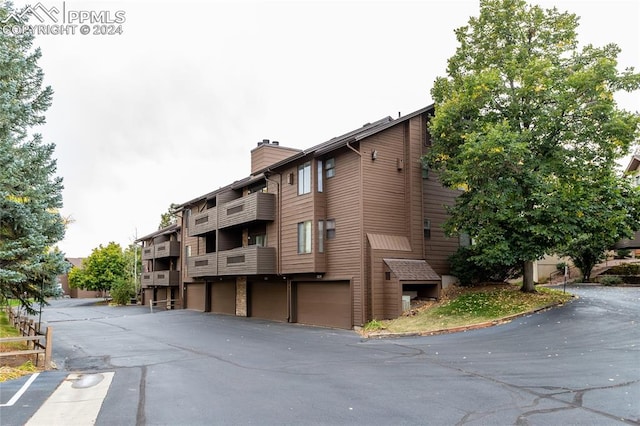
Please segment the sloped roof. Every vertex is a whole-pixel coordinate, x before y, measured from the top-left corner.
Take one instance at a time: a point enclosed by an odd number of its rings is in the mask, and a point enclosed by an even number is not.
[[[65,258],[65,260],[73,266],[76,267],[81,267],[83,258]]]
[[[432,104],[404,116],[394,119],[390,115],[372,123],[368,123],[359,128],[333,138],[328,141],[321,143],[267,167],[260,171],[265,172],[276,169],[282,166],[311,154],[315,156],[319,156],[343,147],[352,142],[356,142],[424,113],[434,110],[434,104]]]
[[[372,249],[375,250],[411,251],[411,246],[408,238],[404,236],[391,235],[377,234],[366,234]]]
[[[401,281],[440,281],[441,277],[437,274],[425,260],[407,259],[382,259],[388,266],[396,277]]]
[[[320,156],[343,147],[349,143],[359,141],[426,112],[434,111],[434,103],[418,110],[396,119],[389,116],[381,119],[372,123],[368,123],[357,129],[353,130],[307,149],[294,154],[287,158],[266,167],[247,177],[234,182],[230,184],[181,204],[176,208],[179,210],[198,202],[212,198],[217,194],[223,191],[231,189],[239,189],[255,181],[263,178],[274,170],[278,168],[301,159],[308,155]]]
[[[626,174],[630,173],[637,170],[640,166],[640,155],[636,154],[634,154],[631,159],[625,171]]]
[[[142,237],[138,238],[135,242],[139,242],[153,238],[159,236],[169,234],[180,231],[180,227],[179,224],[175,223],[159,230]]]

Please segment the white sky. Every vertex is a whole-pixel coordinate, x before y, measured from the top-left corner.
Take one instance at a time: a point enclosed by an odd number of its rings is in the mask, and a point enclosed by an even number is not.
[[[265,137],[289,147],[304,149],[383,117],[410,113],[431,103],[430,90],[435,78],[446,74],[446,62],[457,46],[453,31],[478,13],[479,1],[383,1],[319,2],[303,1],[151,2],[96,2],[66,1],[66,10],[126,12],[122,35],[38,35],[35,44],[43,49],[40,64],[45,74],[45,83],[54,89],[54,102],[47,114],[47,125],[39,127],[45,141],[57,144],[58,175],[64,177],[64,215],[74,219],[59,247],[70,257],[85,257],[98,245],[114,241],[124,246],[157,229],[161,215],[172,202],[182,203],[250,174],[250,150]],[[612,41],[622,48],[619,67],[640,66],[640,3],[635,0],[548,0],[534,2],[580,15],[579,41],[601,46]],[[640,112],[640,94],[617,97],[621,107]],[[47,7],[62,7],[62,0],[40,0]],[[36,2],[15,0],[17,6]]]

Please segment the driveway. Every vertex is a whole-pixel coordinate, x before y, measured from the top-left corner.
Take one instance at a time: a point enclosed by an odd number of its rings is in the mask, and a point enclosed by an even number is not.
[[[54,330],[54,360],[60,370],[43,374],[34,382],[35,392],[27,391],[21,398],[22,404],[0,408],[2,425],[23,424],[64,377],[63,372],[116,372],[96,421],[97,425],[304,424],[365,424],[369,425],[412,424],[507,424],[530,425],[569,424],[640,424],[640,288],[612,288],[593,286],[571,286],[567,289],[580,297],[566,306],[521,318],[497,327],[446,335],[375,340],[361,339],[355,332],[292,325],[181,310],[151,314],[143,307],[73,306],[73,302],[60,301],[45,309],[42,316]],[[26,378],[3,386],[2,398],[24,382]]]

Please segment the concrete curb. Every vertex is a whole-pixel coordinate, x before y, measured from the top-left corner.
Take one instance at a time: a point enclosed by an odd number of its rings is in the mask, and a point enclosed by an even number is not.
[[[562,306],[578,298],[577,296],[573,295],[571,299],[565,303],[555,303],[547,305],[528,311],[485,322],[450,328],[430,331],[398,333],[387,332],[383,331],[376,331],[367,333],[362,330],[360,334],[363,338],[370,339],[401,338],[399,337],[414,337],[438,335],[445,334],[462,332],[491,327],[494,326],[511,322],[514,319],[548,310],[552,308]]]

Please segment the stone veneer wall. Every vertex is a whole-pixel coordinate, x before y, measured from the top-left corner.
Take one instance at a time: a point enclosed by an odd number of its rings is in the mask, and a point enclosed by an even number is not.
[[[247,317],[247,280],[246,275],[242,277],[236,277],[236,316]]]

